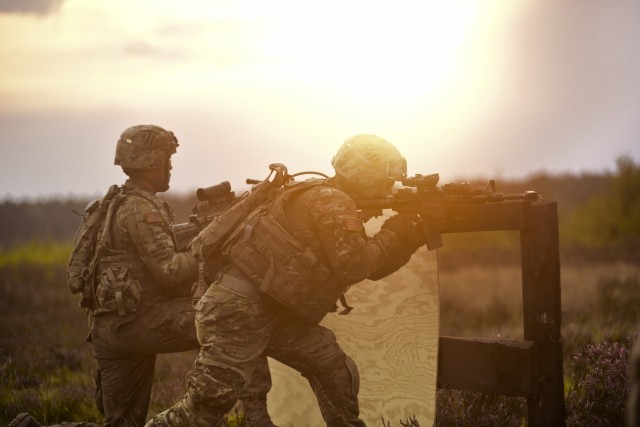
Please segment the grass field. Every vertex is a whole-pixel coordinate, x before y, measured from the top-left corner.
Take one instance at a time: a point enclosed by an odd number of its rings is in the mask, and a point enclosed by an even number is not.
[[[6,425],[17,413],[27,411],[46,424],[66,420],[100,421],[100,416],[93,402],[93,381],[94,367],[89,345],[83,341],[87,331],[85,314],[78,306],[78,300],[68,292],[65,280],[65,265],[68,247],[52,245],[43,247],[36,245],[24,251],[32,255],[18,256],[15,251],[0,254],[0,412],[0,425]],[[563,334],[567,396],[576,388],[576,377],[571,375],[577,361],[583,360],[586,346],[606,345],[606,351],[628,347],[640,321],[640,266],[618,263],[591,264],[562,266]],[[448,268],[440,270],[441,335],[513,339],[522,339],[522,297],[520,287],[520,271],[517,266],[471,265],[466,267]],[[501,405],[504,417],[500,425],[522,425],[522,401],[448,393],[441,396],[438,412],[442,425],[474,425],[473,420],[484,416],[477,412],[467,412],[468,423],[461,422],[465,415],[456,413],[456,406],[474,406],[474,410],[497,414],[496,405]],[[194,352],[159,356],[150,413],[155,413],[173,403],[183,392],[182,378],[194,359]],[[574,412],[568,406],[568,417]],[[626,384],[620,384],[621,394]]]

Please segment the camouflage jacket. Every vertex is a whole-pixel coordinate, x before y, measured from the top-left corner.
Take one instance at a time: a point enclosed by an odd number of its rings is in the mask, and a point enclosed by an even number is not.
[[[262,290],[303,317],[317,322],[329,311],[335,308],[335,302],[349,286],[368,278],[374,280],[384,277],[396,270],[407,262],[416,248],[403,244],[392,230],[383,229],[370,238],[366,236],[362,220],[358,216],[354,200],[338,187],[334,181],[330,179],[299,192],[280,204],[274,203],[268,213],[257,218],[248,218],[231,237],[223,253],[221,272],[242,278],[247,277]]]
[[[169,207],[152,193],[138,187],[127,180],[122,189],[123,199],[116,207],[110,230],[104,230],[109,236],[105,253],[98,261],[96,297],[100,307],[95,312],[110,312],[115,310],[128,312],[135,311],[141,301],[150,301],[154,299],[189,294],[193,283],[197,277],[197,262],[190,252],[176,252],[170,225],[173,220]],[[121,304],[112,301],[123,296],[117,294],[117,288],[123,286],[130,288],[124,295],[125,301]]]

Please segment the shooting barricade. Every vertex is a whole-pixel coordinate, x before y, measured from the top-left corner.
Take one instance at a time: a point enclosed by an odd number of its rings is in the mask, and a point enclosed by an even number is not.
[[[523,307],[524,341],[518,341],[459,338],[441,336],[439,342],[438,388],[460,390],[502,395],[527,397],[527,426],[532,427],[565,426],[565,416],[562,347],[561,334],[561,297],[557,203],[542,200],[537,202],[525,201],[511,201],[507,203],[459,205],[448,207],[448,224],[443,233],[511,230],[520,232]]]

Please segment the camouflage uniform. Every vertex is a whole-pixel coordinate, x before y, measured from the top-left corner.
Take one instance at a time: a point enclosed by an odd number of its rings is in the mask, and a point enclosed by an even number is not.
[[[218,278],[197,304],[196,328],[201,347],[193,370],[187,377],[187,393],[183,399],[151,420],[146,426],[213,426],[234,403],[242,386],[250,380],[264,354],[294,368],[307,378],[318,400],[323,418],[328,426],[365,426],[359,415],[358,397],[359,379],[356,365],[340,348],[332,331],[296,312],[296,307],[288,307],[258,289],[239,265],[242,260],[230,250],[226,250],[231,256],[223,258]],[[354,201],[335,179],[328,179],[320,185],[312,186],[291,200],[284,208],[287,232],[303,247],[310,248],[317,259],[330,269],[332,279],[343,286],[342,290],[366,278],[379,279],[391,273],[407,262],[411,255],[423,242],[386,226],[370,239],[365,235],[362,221],[358,219]]]
[[[131,291],[123,293],[123,310],[112,306],[116,299],[108,290],[108,285],[101,280],[96,291],[97,307],[90,312],[90,341],[97,364],[96,399],[98,406],[105,415],[105,425],[143,425],[146,418],[150,397],[156,354],[190,350],[199,348],[192,323],[194,318],[193,299],[188,295],[197,275],[197,263],[191,254],[175,252],[169,226],[171,218],[163,203],[153,194],[126,182],[122,190],[125,197],[117,208],[111,230],[111,247],[98,262],[98,277],[106,276],[110,268],[125,271],[129,278]]]
[[[191,252],[176,252],[170,226],[173,216],[167,204],[130,178],[123,186],[117,201],[113,201],[106,216],[112,220],[106,222],[98,239],[104,247],[97,261],[94,302],[89,311],[89,340],[97,363],[96,386],[96,404],[105,417],[104,426],[142,426],[145,422],[149,404],[156,358],[156,354],[184,351],[199,348],[195,327],[195,312],[191,289],[197,278],[198,264]],[[117,144],[116,161],[129,174],[127,167],[146,169],[164,163],[167,173],[170,169],[169,157],[178,145],[173,134],[157,127],[144,125],[127,129]],[[265,358],[260,369],[266,370],[266,381],[251,390],[252,395],[265,396],[271,385]],[[169,135],[169,149],[161,152],[158,141],[166,144]],[[254,411],[266,413],[266,403]]]

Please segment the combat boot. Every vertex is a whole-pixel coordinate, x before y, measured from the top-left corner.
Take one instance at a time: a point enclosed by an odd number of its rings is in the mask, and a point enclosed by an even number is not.
[[[42,427],[42,425],[34,418],[29,414],[27,413],[20,413],[9,423],[8,427]]]
[[[249,427],[278,427],[272,421],[267,411],[266,396],[264,396],[264,399],[250,400],[251,401],[242,400],[242,406],[244,410],[244,421],[241,425]]]

